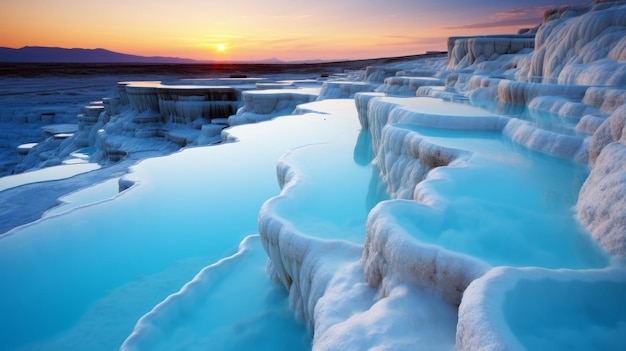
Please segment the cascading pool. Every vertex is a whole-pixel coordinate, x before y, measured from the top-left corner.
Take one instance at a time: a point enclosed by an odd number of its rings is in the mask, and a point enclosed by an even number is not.
[[[176,292],[204,267],[234,253],[242,240],[248,235],[256,233],[258,211],[265,200],[277,194],[276,162],[287,150],[304,145],[328,143],[345,134],[348,138],[343,144],[352,154],[358,133],[358,120],[351,115],[329,117],[321,114],[307,114],[299,116],[280,118],[270,122],[233,128],[230,133],[240,141],[213,147],[188,149],[166,157],[147,159],[135,167],[127,179],[137,182],[136,186],[109,200],[59,213],[51,212],[44,219],[14,230],[0,239],[0,329],[3,335],[0,349],[67,350],[74,349],[109,350],[118,348],[131,332],[138,319],[171,294]],[[357,166],[364,169],[361,173],[362,181],[353,183],[354,187],[363,187],[363,206],[358,206],[359,216],[366,215],[365,196],[372,171],[368,166]],[[306,328],[292,317],[293,330],[310,342]],[[273,292],[270,300],[286,306],[286,297]],[[225,312],[216,311],[206,319],[223,320]],[[257,292],[242,286],[240,299]],[[334,102],[341,107],[354,102],[346,100]],[[335,162],[331,153],[322,162]],[[347,190],[349,194],[360,193],[356,190]],[[105,198],[111,195],[104,189]],[[261,269],[254,274],[263,274]]]
[[[366,214],[376,203],[387,198],[380,186],[376,169],[369,162],[370,135],[360,129],[353,100],[334,100],[307,107],[324,113],[312,113],[229,129],[239,141],[212,147],[188,149],[169,156],[144,160],[125,178],[138,184],[114,198],[78,207],[68,211],[51,212],[44,219],[15,230],[0,239],[0,312],[1,350],[116,350],[126,339],[126,349],[240,349],[248,347],[293,349],[310,347],[310,333],[287,310],[286,294],[266,279],[262,268],[265,258],[256,237],[245,238],[257,232],[257,215],[264,201],[280,192],[276,179],[276,160],[296,171],[298,179],[277,203],[276,212],[309,236],[345,239],[361,245],[364,239]],[[460,207],[451,207],[448,235],[458,228],[490,222],[486,214],[497,218],[499,223],[518,220],[527,208],[541,205],[548,211],[558,204],[558,221],[568,221],[559,232],[577,227],[573,217],[566,214],[586,173],[552,158],[536,169],[526,168],[525,157],[489,132],[475,137],[424,127],[418,131],[433,143],[479,151],[469,168],[447,168],[448,181],[432,185],[443,196],[456,196]],[[504,260],[497,253],[476,253],[476,240],[439,240],[437,244],[480,257],[497,265]],[[604,264],[605,258],[587,239],[574,239],[572,251],[589,250],[593,267]],[[473,214],[467,211],[478,208],[473,201],[461,202],[485,190],[474,186],[456,187],[476,181],[491,188],[493,197],[480,202],[485,207]],[[542,237],[546,251],[568,239]],[[503,208],[498,203],[520,200],[519,207]],[[530,181],[521,187],[508,183],[516,177]],[[243,240],[247,249],[224,261],[218,260],[233,255]],[[434,241],[431,232],[417,234],[418,239]],[[491,167],[505,156],[505,168]],[[563,182],[563,171],[575,177]],[[493,237],[487,237],[483,243],[488,246]],[[522,256],[518,265],[529,264]],[[448,190],[452,188],[462,189],[461,193]],[[539,186],[538,192],[527,191]]]
[[[592,238],[588,231],[574,219],[573,209],[581,186],[587,175],[587,168],[572,161],[550,156],[526,149],[512,142],[496,132],[471,132],[421,127],[410,125],[397,125],[402,128],[410,129],[428,142],[450,148],[470,151],[473,155],[461,166],[436,169],[436,176],[419,184],[417,193],[437,194],[445,202],[440,221],[432,221],[432,226],[424,225],[424,221],[419,222],[421,226],[407,230],[422,241],[439,245],[451,250],[461,252],[483,260],[493,265],[534,266],[553,268],[580,268],[603,267],[609,264],[607,254]],[[414,217],[408,216],[401,219],[408,227],[414,226]]]

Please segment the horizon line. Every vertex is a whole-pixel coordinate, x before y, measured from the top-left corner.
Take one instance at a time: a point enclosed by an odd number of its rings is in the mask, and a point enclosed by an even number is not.
[[[133,57],[140,59],[166,59],[188,61],[190,62],[152,62],[130,61],[43,61],[36,60],[32,61],[2,61],[0,58],[0,64],[104,64],[191,64],[263,64],[270,65],[293,64],[311,64],[334,63],[399,58],[404,58],[434,55],[440,55],[447,54],[447,51],[432,50],[421,53],[407,55],[376,57],[370,57],[350,59],[345,58],[327,59],[320,59],[316,58],[296,60],[284,60],[275,57],[263,59],[239,60],[212,60],[214,59],[201,60],[182,57],[154,55],[148,56],[125,53],[104,48],[82,48],[78,47],[70,48],[54,46],[26,45],[19,48],[5,47],[0,47],[0,49],[6,49],[18,51],[29,48],[52,49],[67,50],[65,51],[80,50],[93,52],[100,50],[106,51],[109,53]]]

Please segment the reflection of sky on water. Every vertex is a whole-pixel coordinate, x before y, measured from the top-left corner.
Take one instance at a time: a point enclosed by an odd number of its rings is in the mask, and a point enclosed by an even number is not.
[[[8,350],[30,342],[41,342],[42,350],[61,339],[79,342],[89,336],[80,334],[86,317],[99,331],[98,338],[107,339],[102,344],[117,347],[130,333],[137,319],[187,282],[203,267],[233,253],[244,236],[257,233],[257,216],[262,203],[279,192],[276,176],[276,160],[289,149],[300,145],[325,143],[344,133],[358,130],[358,120],[345,117],[331,119],[326,115],[302,115],[278,119],[273,122],[242,126],[233,130],[239,141],[214,147],[188,149],[170,156],[145,160],[127,177],[140,184],[113,199],[48,218],[17,230],[0,240],[0,309],[2,316],[0,326],[9,336],[2,341]],[[117,309],[114,313],[93,313],[103,304]],[[365,173],[367,181],[371,174]]]
[[[338,115],[308,114],[230,129],[239,141],[214,147],[188,149],[170,156],[144,160],[125,178],[139,184],[109,201],[71,211],[21,228],[0,241],[0,305],[2,330],[8,331],[5,345],[8,350],[34,342],[37,349],[64,348],[70,343],[89,345],[96,340],[104,349],[118,346],[130,334],[137,320],[191,279],[204,267],[234,253],[242,238],[257,232],[257,215],[264,201],[280,192],[276,179],[276,160],[298,172],[298,182],[277,202],[276,213],[307,235],[364,242],[366,215],[375,204],[387,198],[371,164],[370,133],[360,132],[353,101],[321,102],[319,109],[342,111]],[[580,265],[602,265],[603,257],[587,239],[568,239],[568,235],[584,236],[569,212],[586,171],[570,162],[524,152],[491,133],[471,133],[413,127],[432,143],[476,152],[465,168],[439,168],[440,179],[419,186],[432,188],[449,201],[441,228],[417,227],[412,231],[417,238],[476,256],[495,264],[578,266],[576,252],[591,260]],[[236,272],[227,266],[217,266],[215,274],[241,278],[229,280],[228,290],[211,290],[211,297],[195,302],[208,313],[193,313],[189,325],[171,324],[161,338],[152,340],[158,345],[175,345],[182,340],[199,344],[205,339],[193,333],[215,333],[220,340],[233,340],[229,335],[247,327],[223,328],[217,323],[228,310],[228,304],[218,304],[220,294],[231,299],[250,299],[251,314],[266,317],[232,322],[240,327],[253,324],[272,338],[283,338],[282,329],[289,328],[295,346],[308,338],[306,330],[293,319],[285,318],[286,296],[276,297],[259,266],[258,242],[253,257],[243,256]],[[87,190],[72,195],[76,207],[111,195],[104,184],[100,190]],[[258,333],[248,328],[250,339],[236,340],[236,346],[258,343]],[[287,323],[280,331],[269,327],[265,323]],[[398,218],[410,227],[412,219]],[[95,340],[88,330],[99,330]],[[265,282],[249,286],[250,279]],[[240,298],[233,294],[237,291],[246,291]],[[156,319],[172,317],[166,314],[157,315]],[[542,251],[551,251],[543,258]]]
[[[0,177],[0,191],[27,184],[38,182],[56,180],[68,178],[79,174],[101,168],[97,164],[91,163],[81,163],[79,164],[72,164],[55,166],[49,167],[34,171],[16,175]]]

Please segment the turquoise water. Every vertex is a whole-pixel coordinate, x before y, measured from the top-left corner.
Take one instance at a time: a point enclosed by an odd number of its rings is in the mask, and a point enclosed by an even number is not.
[[[112,199],[108,190],[102,190],[108,200],[86,206],[98,196],[75,194],[76,204],[71,211],[60,210],[42,220],[16,230],[0,239],[0,329],[2,336],[1,350],[116,350],[133,331],[138,320],[148,321],[144,330],[129,341],[139,349],[206,349],[242,349],[253,345],[267,349],[310,349],[311,334],[288,312],[286,292],[266,279],[263,269],[265,259],[258,240],[250,239],[250,251],[233,259],[236,264],[218,264],[208,274],[207,294],[189,293],[188,284],[202,269],[236,253],[241,242],[249,235],[257,233],[257,216],[263,203],[280,192],[276,174],[277,160],[297,171],[299,181],[284,193],[275,210],[304,234],[362,243],[365,236],[365,221],[370,208],[387,198],[371,160],[371,137],[360,129],[353,100],[324,101],[323,110],[337,108],[337,114],[310,114],[281,118],[269,122],[237,127],[230,130],[239,141],[218,146],[188,149],[173,155],[142,161],[127,178],[138,184]],[[464,168],[438,168],[438,179],[420,184],[449,200],[442,227],[413,227],[413,218],[400,218],[417,238],[484,259],[492,264],[541,265],[548,267],[602,266],[607,262],[604,254],[577,225],[572,209],[579,188],[587,174],[585,168],[566,161],[531,153],[491,133],[471,133],[415,128],[425,139],[444,146],[467,149],[476,153]],[[177,293],[182,297],[176,301],[167,297]]]
[[[512,290],[505,294],[503,313],[510,328],[522,345],[530,350],[542,349],[561,350],[621,350],[624,346],[626,326],[626,308],[623,303],[623,298],[626,294],[626,282],[611,278],[604,280],[589,280],[575,275],[571,278],[558,277],[532,280],[528,279],[521,279]]]
[[[48,216],[57,215],[71,210],[78,207],[91,204],[113,198],[119,194],[119,178],[114,178],[81,190],[71,193],[59,199],[60,204],[45,212],[44,216]]]
[[[17,175],[13,175],[2,177],[0,179],[0,191],[28,184],[45,181],[49,181],[69,178],[75,175],[95,170],[100,168],[97,164],[91,163],[81,163],[79,164],[73,164],[53,166]]]
[[[433,179],[421,183],[418,187],[423,192],[434,194],[444,199],[443,211],[438,214],[440,221],[419,222],[421,226],[415,227],[417,219],[409,217],[400,219],[419,240],[440,245],[448,249],[480,258],[493,265],[534,266],[553,268],[578,268],[603,267],[608,264],[607,254],[592,239],[590,233],[575,220],[574,208],[579,190],[587,175],[587,168],[574,162],[531,151],[509,141],[498,133],[445,130],[404,125],[429,142],[447,147],[472,151],[472,156],[462,166],[438,168]]]
[[[117,349],[131,332],[138,319],[193,278],[202,268],[234,253],[245,236],[257,233],[257,216],[263,201],[280,193],[276,178],[276,163],[280,156],[295,147],[328,143],[343,135],[353,139],[345,144],[352,154],[358,133],[358,120],[353,116],[308,115],[280,118],[271,122],[237,127],[231,131],[240,141],[212,147],[189,149],[170,156],[146,160],[134,168],[128,178],[137,182],[135,186],[110,200],[75,209],[58,216],[52,216],[14,231],[0,239],[0,329],[3,335],[0,350],[15,350],[25,347],[36,350],[66,350],[75,349],[106,350]],[[290,315],[293,331],[310,342],[310,336],[303,325]],[[286,305],[286,297],[272,292],[275,303]],[[225,317],[218,312],[205,318],[219,321]],[[246,293],[256,294],[254,290],[242,286],[244,300]],[[371,169],[361,174],[369,180]],[[361,216],[366,212],[365,206],[360,206]],[[266,279],[261,269],[255,273]],[[355,186],[368,185],[360,181]]]
[[[255,235],[244,239],[237,254],[233,255],[205,268],[177,293],[168,298],[139,320],[135,333],[125,341],[122,350],[203,350],[209,349],[220,350],[304,350],[310,349],[311,340],[303,325],[294,320],[293,314],[288,305],[286,290],[267,279],[264,269],[267,258],[259,237]]]
[[[358,155],[365,153],[371,147],[370,143],[359,144],[354,142],[360,137],[365,138],[355,130],[333,143],[307,146],[293,150],[282,159],[299,174],[296,184],[287,190],[279,200],[274,202],[273,209],[275,215],[289,220],[299,232],[312,236],[329,239],[341,239],[362,244],[365,238],[365,225],[368,213],[378,202],[388,199],[387,193],[379,190],[382,186],[376,169],[369,165],[358,165]]]

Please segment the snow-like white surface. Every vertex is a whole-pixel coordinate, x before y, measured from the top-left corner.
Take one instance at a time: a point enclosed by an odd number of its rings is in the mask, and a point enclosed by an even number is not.
[[[539,79],[544,82],[556,82],[561,84],[623,86],[626,82],[626,32],[624,25],[626,21],[626,6],[614,6],[608,9],[600,9],[586,13],[577,17],[553,20],[546,23],[537,30],[536,46],[527,75],[529,79]]]
[[[626,184],[624,180],[626,176],[626,146],[621,142],[613,142],[606,146],[595,161],[595,164],[579,195],[579,200],[577,205],[578,215],[582,223],[586,225],[597,240],[612,253],[622,256],[626,255],[626,238],[624,234],[626,229],[626,214],[624,210],[626,203]]]
[[[448,39],[448,45],[449,59],[448,68],[453,69],[458,69],[486,61],[493,61],[498,59],[501,55],[516,54],[526,49],[533,49],[535,44],[534,36],[530,35],[506,36],[508,35],[495,35],[497,36],[471,37],[452,37]]]
[[[501,349],[620,348],[624,343],[626,313],[618,301],[626,292],[624,261],[626,242],[624,161],[626,154],[623,67],[625,10],[622,3],[605,2],[549,12],[543,25],[525,35],[450,39],[450,60],[431,58],[336,75],[321,81],[242,79],[175,79],[117,84],[117,96],[76,109],[76,129],[68,139],[35,137],[31,132],[18,133],[4,142],[14,150],[23,143],[38,143],[9,168],[17,170],[91,160],[100,162],[102,169],[48,182],[54,186],[98,178],[110,171],[113,179],[65,197],[39,221],[21,227],[0,238],[0,315],[0,329],[8,333],[2,345],[13,349],[112,349],[139,350],[220,348],[231,349]],[[0,122],[12,128],[31,122],[39,134],[44,125],[73,124],[60,108],[37,108],[28,113],[16,103],[1,111]],[[47,178],[30,173],[0,179],[18,182],[0,190],[5,199],[15,199],[22,193],[34,201]],[[148,158],[118,180],[113,174],[136,160],[173,152],[185,145],[205,145],[219,142],[219,146],[189,148],[166,157]],[[264,123],[226,128],[231,125],[263,121],[293,113]],[[269,281],[262,273],[266,255]],[[88,163],[62,167],[99,167]],[[308,331],[287,311],[287,305]],[[388,97],[384,92],[408,96]]]
[[[56,125],[51,125],[43,126],[42,129],[45,133],[47,133],[52,136],[54,135],[61,134],[68,134],[75,133],[78,129],[77,125],[71,124],[54,124]]]
[[[302,88],[300,89],[267,89],[243,92],[242,97],[244,105],[237,111],[237,114],[229,117],[229,125],[237,125],[265,121],[277,116],[291,114],[299,104],[315,101],[319,95],[320,88]]]
[[[372,83],[357,81],[359,82],[339,81],[328,81],[323,84],[318,97],[318,100],[333,99],[353,99],[355,94],[361,92],[374,91],[378,86],[378,84],[372,84]]]
[[[422,87],[427,86],[444,86],[445,82],[441,79],[430,77],[414,77],[399,76],[395,77],[390,77],[385,79],[384,84],[375,91],[383,92],[389,95],[402,96],[415,96],[417,90]]]

